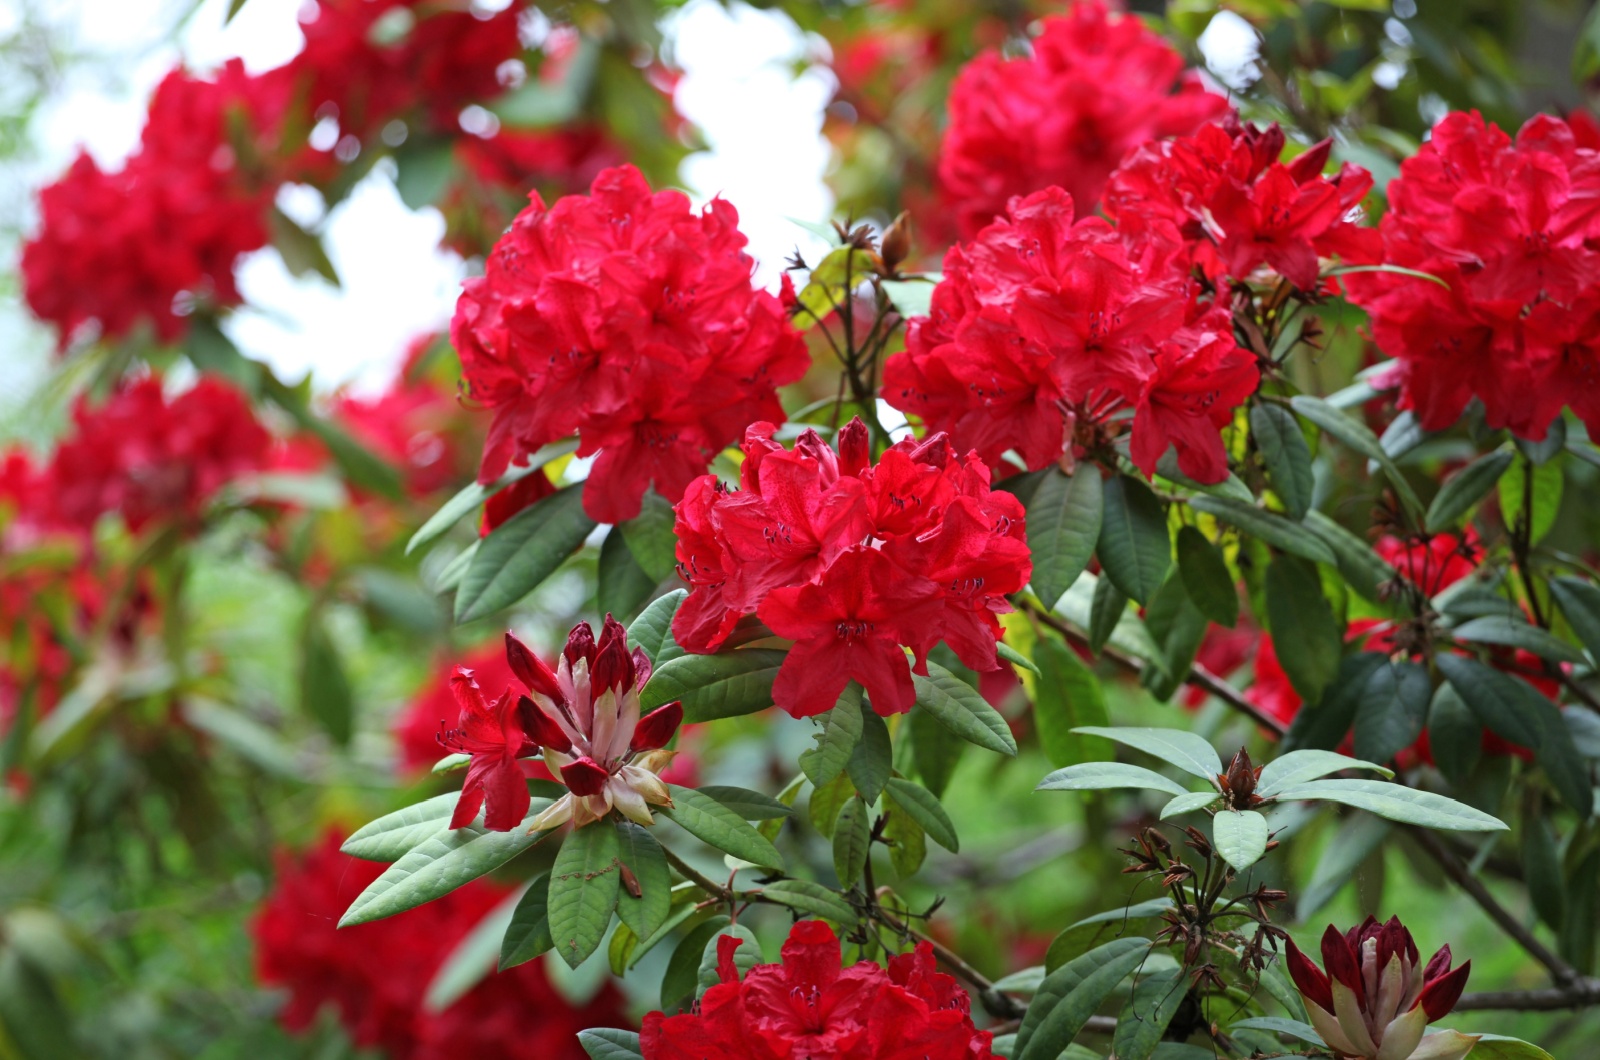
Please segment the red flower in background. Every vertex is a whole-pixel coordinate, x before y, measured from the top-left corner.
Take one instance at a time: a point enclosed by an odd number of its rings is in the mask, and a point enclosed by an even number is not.
[[[789,1060],[803,1057],[866,1060],[917,1057],[927,1060],[989,1060],[991,1034],[976,1030],[970,1016],[970,1000],[951,977],[937,972],[930,943],[922,942],[914,952],[891,958],[889,969],[864,961],[843,969],[840,943],[829,927],[821,921],[799,921],[782,948],[782,963],[756,965],[740,980],[732,957],[742,941],[726,934],[718,940],[718,983],[707,990],[694,1013],[668,1016],[656,1011],[646,1016],[640,1043],[645,1060]]]
[[[479,476],[492,482],[517,458],[576,431],[580,456],[598,456],[585,487],[584,508],[597,521],[616,523],[635,517],[648,487],[675,502],[716,453],[754,420],[782,418],[774,388],[798,378],[808,365],[806,349],[772,295],[750,288],[751,264],[733,207],[717,199],[696,215],[681,192],[652,192],[636,169],[628,166],[605,170],[594,182],[589,197],[565,197],[548,209],[536,194],[487,259],[485,276],[466,281],[451,329],[471,395],[495,412]]]
[[[279,857],[277,886],[253,922],[257,975],[264,984],[288,988],[289,999],[279,1018],[288,1029],[298,1031],[309,1027],[323,1007],[332,1007],[358,1047],[382,1047],[392,1060],[443,1060],[463,1056],[507,1056],[523,1060],[584,1060],[575,1033],[588,1027],[628,1025],[623,997],[607,982],[587,1004],[573,1005],[556,992],[544,974],[542,959],[490,976],[440,1014],[427,1013],[422,1002],[430,981],[457,944],[510,891],[480,879],[396,917],[342,929],[335,925],[352,900],[384,871],[385,866],[341,854],[338,833],[329,832],[301,858]]]
[[[1004,596],[1026,584],[1031,570],[1021,505],[1012,494],[990,491],[988,469],[974,453],[962,459],[945,436],[901,441],[870,466],[867,430],[857,419],[840,431],[837,454],[809,429],[790,451],[772,441],[773,425],[757,423],[746,432],[740,491],[728,491],[711,475],[694,482],[677,508],[678,568],[692,590],[673,619],[674,637],[687,651],[715,652],[741,616],[753,612],[776,633],[795,640],[774,686],[775,703],[798,717],[830,710],[852,677],[868,690],[874,709],[885,715],[909,710],[915,697],[904,646],[913,649],[916,673],[925,673],[926,654],[942,640],[968,665],[981,672],[997,668],[995,644],[1002,632],[997,616],[1010,609]]]
[[[993,467],[1009,449],[1019,453],[1030,470],[1046,467],[1061,457],[1081,434],[1120,430],[1113,417],[1132,407],[1132,457],[1149,474],[1170,443],[1185,474],[1207,483],[1226,476],[1226,455],[1218,432],[1259,382],[1255,359],[1234,343],[1231,316],[1218,304],[1201,302],[1179,244],[1148,235],[1135,241],[1097,217],[1074,222],[1072,200],[1057,188],[1012,201],[1007,216],[947,253],[929,316],[912,320],[905,350],[886,361],[883,395],[892,406],[920,417],[929,429],[948,432],[955,446],[973,448]]]
[[[1349,277],[1351,297],[1371,314],[1373,338],[1400,363],[1401,406],[1414,409],[1424,429],[1441,430],[1457,420],[1474,396],[1483,402],[1488,425],[1541,440],[1553,419],[1568,405],[1594,430],[1600,430],[1600,153],[1561,119],[1542,114],[1525,124],[1514,140],[1475,112],[1449,114],[1388,186],[1389,207],[1381,223],[1383,262],[1429,273],[1445,284],[1389,273],[1368,273]]]
[[[1185,242],[1190,258],[1216,285],[1229,278],[1241,281],[1264,264],[1306,292],[1315,290],[1319,271],[1318,256],[1344,255],[1370,262],[1379,255],[1377,234],[1350,219],[1373,182],[1368,172],[1347,162],[1333,178],[1322,175],[1332,144],[1325,139],[1286,164],[1279,162],[1286,140],[1277,124],[1261,129],[1231,117],[1203,127],[1191,136],[1148,143],[1133,153],[1111,177],[1105,193],[1105,211],[1125,233],[1136,234],[1146,228],[1164,228],[1160,238]]]
[[[1160,137],[1187,134],[1232,109],[1224,98],[1206,91],[1195,74],[1185,72],[1183,58],[1136,17],[1112,13],[1098,0],[1084,0],[1064,15],[1043,19],[1029,58],[1006,60],[993,50],[981,54],[959,72],[949,92],[948,125],[936,165],[940,190],[947,208],[957,214],[962,238],[973,238],[1003,212],[1011,198],[1055,185],[1067,190],[1083,216],[1093,211],[1108,178],[1130,151]]]
[[[425,335],[412,342],[393,381],[380,393],[370,397],[341,395],[333,401],[331,412],[358,440],[403,471],[407,491],[414,497],[425,497],[455,484],[471,465],[460,432],[461,409],[454,393],[417,370],[436,337]]]
[[[263,467],[269,455],[270,439],[244,398],[228,384],[203,376],[192,388],[168,399],[159,377],[149,376],[123,386],[102,404],[93,405],[81,397],[73,409],[73,430],[59,445],[49,467],[51,513],[55,522],[88,533],[103,514],[120,512],[129,529],[136,532],[157,519],[187,522],[197,519],[205,502],[230,480]]]

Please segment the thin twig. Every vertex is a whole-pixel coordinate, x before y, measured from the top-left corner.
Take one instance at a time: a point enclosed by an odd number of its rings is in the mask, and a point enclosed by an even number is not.
[[[1600,1004],[1600,979],[1585,978],[1562,987],[1522,991],[1494,991],[1464,994],[1455,1005],[1453,1011],[1511,1010],[1528,1011],[1552,1011],[1591,1006]]]
[[[732,901],[732,893],[728,888],[715,882],[695,868],[664,844],[662,848],[669,864],[688,880],[699,886],[709,894],[714,896],[720,901]]]

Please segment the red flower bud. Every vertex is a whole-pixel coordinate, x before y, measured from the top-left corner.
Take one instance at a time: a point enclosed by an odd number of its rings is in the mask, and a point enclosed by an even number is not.
[[[664,747],[672,738],[683,720],[683,709],[680,701],[674,701],[656,709],[639,720],[630,743],[630,751],[637,753]]]
[[[597,795],[602,791],[609,775],[607,771],[592,759],[586,756],[561,768],[563,781],[574,794],[581,796]]]
[[[527,696],[521,696],[518,701],[518,717],[524,733],[536,743],[562,753],[571,752],[573,745],[571,740],[556,721],[547,715]]]
[[[575,665],[580,659],[587,660],[592,664],[595,652],[595,643],[592,630],[587,622],[579,622],[571,629],[563,654],[570,665]]]
[[[1296,946],[1292,939],[1287,942],[1287,964],[1289,973],[1300,993],[1330,1013],[1334,1010],[1330,981],[1320,968]]]
[[[513,673],[530,691],[544,695],[559,703],[565,700],[554,673],[509,630],[505,636],[506,658]]]
[[[838,437],[838,447],[840,470],[841,474],[858,478],[871,463],[870,440],[867,428],[859,417],[855,417],[840,430]]]
[[[591,663],[591,685],[597,695],[605,689],[616,689],[619,695],[631,690],[634,683],[634,667],[626,645],[626,631],[608,613],[606,617],[599,646]]]
[[[1426,984],[1418,1000],[1431,1022],[1440,1019],[1452,1010],[1462,994],[1470,973],[1471,960],[1457,968],[1437,978],[1432,978],[1425,974]]]

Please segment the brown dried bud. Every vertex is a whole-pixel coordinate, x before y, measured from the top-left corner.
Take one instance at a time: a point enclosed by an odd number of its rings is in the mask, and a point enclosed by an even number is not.
[[[1260,769],[1253,767],[1246,748],[1241,747],[1231,761],[1226,772],[1217,778],[1231,808],[1239,810],[1248,809],[1259,804],[1261,800],[1254,795]]]
[[[911,223],[908,212],[902,211],[885,232],[881,241],[881,255],[887,272],[892,275],[897,272],[899,264],[908,257],[911,246]]]
[[[630,896],[636,899],[642,898],[642,889],[634,873],[624,864],[619,861],[620,876],[622,884]]]
[[[1210,857],[1212,849],[1211,844],[1204,834],[1191,826],[1185,826],[1185,831],[1189,838],[1185,844],[1204,857]]]

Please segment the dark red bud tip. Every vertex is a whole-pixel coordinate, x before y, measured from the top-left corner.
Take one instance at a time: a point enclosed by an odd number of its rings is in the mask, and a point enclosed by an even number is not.
[[[555,675],[550,668],[509,631],[505,635],[506,658],[513,673],[530,691],[539,693],[559,702],[564,699]]]
[[[1286,963],[1290,975],[1300,993],[1306,998],[1331,1013],[1334,1009],[1330,983],[1324,972],[1300,950],[1291,939],[1287,943]]]
[[[1327,975],[1353,992],[1359,1004],[1364,1005],[1366,999],[1364,981],[1361,971],[1360,959],[1351,940],[1329,925],[1322,939],[1323,966]]]
[[[841,474],[858,478],[870,463],[870,439],[868,429],[859,417],[855,417],[840,430],[838,437],[838,451]]]
[[[1452,1010],[1462,994],[1470,973],[1471,961],[1469,960],[1447,974],[1426,984],[1417,1002],[1424,1008],[1430,1022],[1440,1019]]]
[[[569,664],[574,666],[581,659],[589,661],[592,665],[595,650],[595,642],[592,630],[587,622],[579,622],[571,629],[563,653]]]
[[[591,686],[597,695],[603,689],[616,689],[619,695],[628,692],[634,686],[634,668],[633,661],[627,649],[625,631],[607,614],[604,630],[597,650],[591,662]]]
[[[571,740],[556,721],[548,716],[528,696],[521,696],[518,701],[518,717],[524,733],[537,744],[564,753],[571,752],[573,745]]]
[[[589,796],[599,794],[604,788],[608,775],[606,770],[588,757],[584,757],[561,768],[562,779],[573,793],[580,796]]]
[[[673,737],[683,720],[683,708],[681,702],[674,701],[656,709],[641,719],[635,729],[630,745],[631,752],[644,752],[664,747]]]

